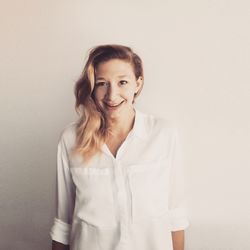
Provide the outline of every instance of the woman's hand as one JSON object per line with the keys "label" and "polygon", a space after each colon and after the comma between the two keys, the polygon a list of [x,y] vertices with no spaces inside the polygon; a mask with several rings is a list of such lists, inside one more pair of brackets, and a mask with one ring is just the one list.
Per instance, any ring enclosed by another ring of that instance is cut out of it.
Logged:
{"label": "woman's hand", "polygon": [[181,230],[179,231],[172,232],[173,250],[184,250],[184,230]]}
{"label": "woman's hand", "polygon": [[52,240],[52,250],[70,250],[70,249],[69,245],[65,245],[56,241]]}

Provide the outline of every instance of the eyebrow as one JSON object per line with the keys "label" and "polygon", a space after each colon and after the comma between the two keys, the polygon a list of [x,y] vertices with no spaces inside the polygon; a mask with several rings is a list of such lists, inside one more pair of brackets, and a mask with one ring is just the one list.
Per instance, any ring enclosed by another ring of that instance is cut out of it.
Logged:
{"label": "eyebrow", "polygon": [[128,77],[130,76],[127,75],[122,75],[118,76],[119,78]]}
{"label": "eyebrow", "polygon": [[[128,75],[119,75],[118,78],[129,77]],[[99,77],[95,80],[105,80],[105,78],[103,77]]]}

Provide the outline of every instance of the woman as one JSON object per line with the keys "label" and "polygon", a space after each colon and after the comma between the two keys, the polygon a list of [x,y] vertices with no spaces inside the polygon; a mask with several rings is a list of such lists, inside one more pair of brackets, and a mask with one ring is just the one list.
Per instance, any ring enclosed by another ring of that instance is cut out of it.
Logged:
{"label": "woman", "polygon": [[141,92],[143,85],[143,68],[141,59],[130,47],[112,44],[99,46],[92,48],[82,74],[75,87],[76,105],[76,110],[80,116],[79,120],[68,125],[63,130],[58,144],[57,165],[57,211],[51,231],[52,245],[52,250],[152,250],[184,250],[184,230],[189,224],[186,213],[184,188],[180,157],[180,144],[178,138],[178,130],[167,121],[142,112],[134,107],[134,102]]}

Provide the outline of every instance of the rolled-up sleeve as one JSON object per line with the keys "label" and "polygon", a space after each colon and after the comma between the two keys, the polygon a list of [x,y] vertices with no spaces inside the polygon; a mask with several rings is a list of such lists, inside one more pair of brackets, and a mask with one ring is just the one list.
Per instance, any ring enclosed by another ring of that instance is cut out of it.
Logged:
{"label": "rolled-up sleeve", "polygon": [[68,153],[66,145],[65,140],[62,134],[57,147],[57,169],[56,180],[57,184],[56,195],[57,199],[56,206],[56,215],[54,219],[53,225],[50,231],[50,235],[52,240],[59,242],[66,245],[69,245],[72,220],[73,213],[75,200],[75,186],[72,179],[69,167],[69,160]]}
{"label": "rolled-up sleeve", "polygon": [[169,184],[170,182],[169,191],[169,205],[170,223],[171,231],[185,230],[189,226],[189,222],[187,212],[186,187],[182,161],[182,151],[179,134],[178,129],[174,127],[173,132],[170,159],[170,177]]}

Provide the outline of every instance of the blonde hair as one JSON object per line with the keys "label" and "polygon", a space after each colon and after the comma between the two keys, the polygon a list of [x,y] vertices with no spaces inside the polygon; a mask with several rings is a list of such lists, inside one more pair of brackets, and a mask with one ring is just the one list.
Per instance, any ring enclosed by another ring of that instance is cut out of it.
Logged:
{"label": "blonde hair", "polygon": [[[73,154],[77,154],[81,156],[85,163],[89,161],[95,154],[100,152],[101,147],[106,141],[111,132],[109,129],[109,123],[104,114],[97,106],[94,101],[93,94],[95,83],[95,70],[100,63],[113,59],[120,59],[131,64],[137,81],[140,76],[143,80],[143,68],[142,61],[138,55],[134,53],[130,47],[116,44],[108,44],[106,45],[101,45],[91,48],[85,65],[82,73],[75,85],[74,92],[76,100],[75,103],[75,109],[79,116],[76,126],[76,139],[75,146],[73,149]],[[135,98],[138,96],[142,89],[142,86],[135,96]]]}

